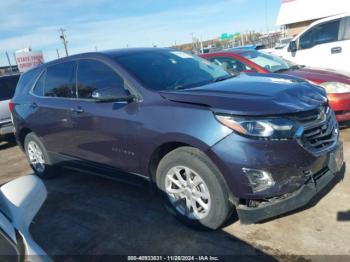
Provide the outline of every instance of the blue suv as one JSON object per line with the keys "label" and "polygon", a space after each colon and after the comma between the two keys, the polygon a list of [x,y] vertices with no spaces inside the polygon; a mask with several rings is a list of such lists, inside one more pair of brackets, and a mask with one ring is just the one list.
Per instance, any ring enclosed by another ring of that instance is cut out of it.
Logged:
{"label": "blue suv", "polygon": [[257,74],[233,76],[210,62],[187,53],[172,49],[142,48],[82,54],[61,59],[45,64],[22,75],[10,106],[12,113],[17,139],[27,156],[29,162],[37,175],[44,178],[54,176],[62,166],[120,179],[138,176],[149,180],[157,186],[167,205],[179,218],[187,223],[213,229],[220,227],[235,209],[242,223],[254,223],[280,215],[305,205],[336,177],[343,165],[343,153],[334,113],[328,106],[326,93],[323,89],[296,78],[281,75]]}

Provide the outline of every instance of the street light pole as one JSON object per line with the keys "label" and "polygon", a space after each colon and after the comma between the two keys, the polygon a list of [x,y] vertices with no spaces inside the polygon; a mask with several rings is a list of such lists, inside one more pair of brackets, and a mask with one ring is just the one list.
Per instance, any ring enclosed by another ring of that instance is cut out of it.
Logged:
{"label": "street light pole", "polygon": [[59,37],[61,38],[65,49],[66,55],[67,56],[69,55],[68,52],[67,46],[68,42],[66,39],[66,35],[65,32],[66,30],[62,28],[61,28],[57,31],[59,31],[60,35]]}

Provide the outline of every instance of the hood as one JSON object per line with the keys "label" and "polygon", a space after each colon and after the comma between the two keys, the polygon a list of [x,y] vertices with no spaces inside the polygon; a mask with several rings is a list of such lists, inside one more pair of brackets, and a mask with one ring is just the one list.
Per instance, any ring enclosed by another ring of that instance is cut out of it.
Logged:
{"label": "hood", "polygon": [[198,104],[211,107],[212,111],[237,115],[272,115],[292,113],[315,109],[327,101],[326,93],[323,89],[310,84],[303,80],[285,75],[273,74],[249,74],[249,76],[242,74],[234,78],[223,81],[194,88],[176,91],[162,91],[161,95],[166,99],[177,102]]}
{"label": "hood", "polygon": [[311,81],[317,84],[320,84],[324,82],[339,82],[343,83],[350,84],[350,78],[348,75],[342,74],[334,70],[328,69],[327,70],[323,69],[312,68],[308,67],[298,69],[290,70],[286,72],[285,73],[289,75],[303,78]]}

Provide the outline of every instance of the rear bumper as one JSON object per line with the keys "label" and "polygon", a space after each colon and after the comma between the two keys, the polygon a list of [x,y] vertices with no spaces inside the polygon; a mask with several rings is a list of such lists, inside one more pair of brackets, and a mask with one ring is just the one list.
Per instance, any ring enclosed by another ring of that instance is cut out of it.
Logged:
{"label": "rear bumper", "polygon": [[7,135],[15,133],[14,132],[14,127],[12,123],[10,122],[6,123],[4,123],[0,124],[0,137]]}
{"label": "rear bumper", "polygon": [[344,164],[343,159],[343,150],[341,144],[337,153],[334,152],[330,155],[328,167],[318,173],[313,175],[303,186],[293,193],[280,197],[272,199],[267,202],[261,202],[261,204],[256,207],[250,207],[246,205],[239,205],[237,208],[237,213],[242,224],[250,224],[260,222],[289,212],[304,207],[317,197],[322,195],[321,191],[324,189],[334,181],[338,181],[337,177],[341,175],[340,170],[342,170]]}

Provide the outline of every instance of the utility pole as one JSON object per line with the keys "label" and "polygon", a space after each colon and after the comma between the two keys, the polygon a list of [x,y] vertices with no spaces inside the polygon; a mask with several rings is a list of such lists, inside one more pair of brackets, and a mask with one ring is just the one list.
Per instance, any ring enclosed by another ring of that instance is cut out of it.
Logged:
{"label": "utility pole", "polygon": [[59,52],[57,48],[56,49],[57,57],[60,58]]}
{"label": "utility pole", "polygon": [[200,40],[201,54],[205,53],[204,52],[203,43],[203,39],[201,34],[200,36]]}
{"label": "utility pole", "polygon": [[5,52],[6,54],[6,56],[10,67],[12,67],[9,56],[7,51]]}
{"label": "utility pole", "polygon": [[15,53],[13,53],[13,57],[16,65],[18,66],[18,65]]}
{"label": "utility pole", "polygon": [[195,46],[194,37],[194,32],[192,32],[190,33],[192,40],[192,49],[195,50]]}
{"label": "utility pole", "polygon": [[65,49],[66,55],[67,57],[68,55],[68,51],[67,46],[68,42],[66,38],[67,38],[65,32],[66,30],[62,28],[61,28],[58,30],[60,34],[59,38],[60,36],[60,40],[61,38]]}

